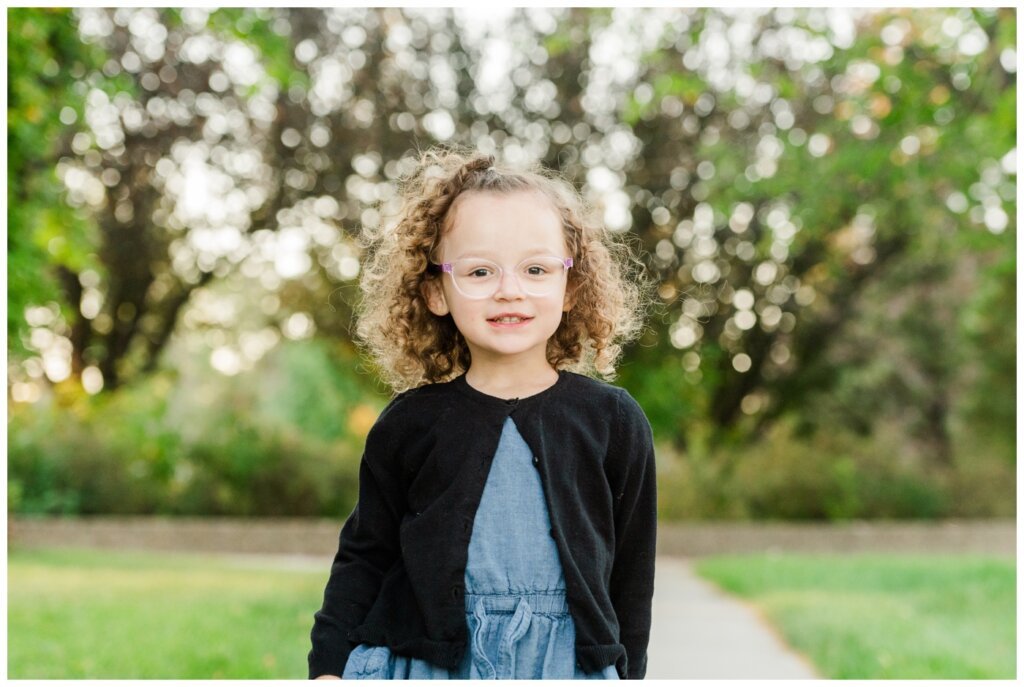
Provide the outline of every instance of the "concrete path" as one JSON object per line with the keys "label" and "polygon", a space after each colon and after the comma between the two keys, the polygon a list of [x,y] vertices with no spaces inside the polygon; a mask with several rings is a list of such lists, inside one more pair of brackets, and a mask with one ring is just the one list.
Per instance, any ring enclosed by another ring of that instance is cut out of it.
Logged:
{"label": "concrete path", "polygon": [[747,604],[726,595],[696,575],[688,559],[659,557],[657,561],[651,640],[649,645],[647,679],[814,679],[819,677],[809,662],[786,646],[780,636]]}

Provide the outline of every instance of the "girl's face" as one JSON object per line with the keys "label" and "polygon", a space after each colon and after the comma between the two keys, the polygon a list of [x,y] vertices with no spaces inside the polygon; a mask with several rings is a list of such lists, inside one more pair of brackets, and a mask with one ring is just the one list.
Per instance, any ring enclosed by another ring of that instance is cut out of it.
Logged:
{"label": "girl's face", "polygon": [[[541,256],[570,257],[565,241],[561,219],[549,201],[537,192],[523,191],[511,193],[469,192],[457,200],[448,231],[442,237],[436,259],[445,264],[467,257],[483,258],[499,266],[502,272],[493,294],[483,298],[469,298],[457,289],[450,274],[441,274],[439,280],[429,280],[424,284],[427,306],[436,316],[451,314],[455,324],[466,340],[471,353],[473,365],[514,361],[535,365],[546,362],[546,344],[560,324],[562,312],[570,309],[571,301],[566,292],[567,277],[563,272],[544,296],[533,295],[525,290],[531,285],[521,283],[515,270],[524,259]],[[493,320],[505,314],[519,314],[525,320],[518,324],[499,324]]]}

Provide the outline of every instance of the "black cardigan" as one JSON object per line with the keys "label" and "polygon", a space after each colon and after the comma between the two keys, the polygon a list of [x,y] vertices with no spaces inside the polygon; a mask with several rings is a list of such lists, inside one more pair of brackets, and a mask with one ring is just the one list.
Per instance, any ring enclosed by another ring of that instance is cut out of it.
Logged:
{"label": "black cardigan", "polygon": [[341,675],[351,650],[363,642],[449,668],[457,667],[468,645],[463,582],[473,521],[506,418],[510,415],[532,452],[542,483],[565,579],[568,604],[576,629],[576,662],[583,671],[596,672],[614,663],[621,678],[644,678],[651,620],[656,536],[656,483],[652,430],[640,406],[623,388],[561,369],[556,384],[532,396],[507,401],[484,393],[467,384],[464,374],[448,382],[424,385],[398,394],[387,406],[369,432],[360,466],[358,503],[342,527],[321,610],[315,612],[308,659],[310,679],[325,674]]}

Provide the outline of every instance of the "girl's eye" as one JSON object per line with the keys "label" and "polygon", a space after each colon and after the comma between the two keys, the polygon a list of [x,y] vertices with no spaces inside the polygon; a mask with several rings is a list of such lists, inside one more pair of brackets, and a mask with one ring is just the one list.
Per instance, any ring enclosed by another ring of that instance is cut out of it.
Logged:
{"label": "girl's eye", "polygon": [[534,265],[527,268],[527,274],[531,276],[541,276],[547,273],[547,269],[540,265]]}
{"label": "girl's eye", "polygon": [[490,268],[482,267],[478,267],[469,271],[467,276],[481,278],[485,277],[490,276],[491,272]]}

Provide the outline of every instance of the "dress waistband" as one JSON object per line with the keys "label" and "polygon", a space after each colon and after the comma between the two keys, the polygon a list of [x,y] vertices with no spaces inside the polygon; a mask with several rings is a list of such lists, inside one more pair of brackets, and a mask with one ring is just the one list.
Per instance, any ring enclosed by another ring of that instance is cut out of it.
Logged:
{"label": "dress waistband", "polygon": [[521,600],[525,600],[533,613],[568,613],[569,609],[565,590],[555,590],[548,592],[532,592],[518,593],[513,591],[500,593],[465,593],[465,600],[466,613],[473,613],[480,603],[485,611],[500,611],[515,612]]}

